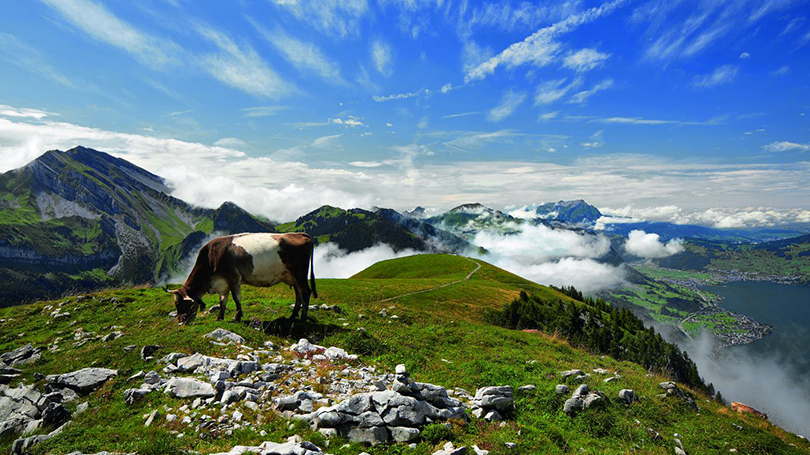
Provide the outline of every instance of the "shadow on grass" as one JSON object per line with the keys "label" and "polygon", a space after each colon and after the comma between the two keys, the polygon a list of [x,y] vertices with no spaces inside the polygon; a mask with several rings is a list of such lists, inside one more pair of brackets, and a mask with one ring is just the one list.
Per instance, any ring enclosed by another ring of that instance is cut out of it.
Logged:
{"label": "shadow on grass", "polygon": [[265,334],[291,339],[297,340],[301,338],[306,338],[312,341],[319,341],[327,336],[349,331],[347,329],[333,324],[323,324],[311,317],[305,322],[287,317],[281,317],[268,321],[254,320],[245,323],[257,328],[260,327]]}

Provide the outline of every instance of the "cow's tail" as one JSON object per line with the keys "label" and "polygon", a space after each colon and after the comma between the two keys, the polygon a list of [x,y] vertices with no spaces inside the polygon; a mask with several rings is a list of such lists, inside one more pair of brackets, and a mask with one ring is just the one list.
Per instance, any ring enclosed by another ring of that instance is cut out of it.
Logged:
{"label": "cow's tail", "polygon": [[310,284],[314,299],[318,297],[315,280],[314,271],[314,244],[311,251],[310,260]]}

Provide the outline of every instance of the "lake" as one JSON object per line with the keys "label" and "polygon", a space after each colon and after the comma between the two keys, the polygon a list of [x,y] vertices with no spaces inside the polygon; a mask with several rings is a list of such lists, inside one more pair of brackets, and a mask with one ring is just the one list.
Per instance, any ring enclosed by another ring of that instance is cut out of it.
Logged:
{"label": "lake", "polygon": [[697,364],[701,375],[708,382],[712,382],[728,402],[740,401],[768,414],[771,421],[791,431],[808,436],[810,432],[810,287],[761,282],[735,282],[714,286],[701,287],[724,297],[721,307],[730,311],[747,315],[773,327],[773,332],[762,339],[749,344],[729,347],[724,350],[727,355],[721,360],[713,359],[708,356],[710,349],[705,345],[697,345],[687,349]]}
{"label": "lake", "polygon": [[745,354],[753,356],[775,356],[785,363],[792,365],[796,373],[804,375],[810,373],[810,308],[810,287],[747,281],[749,282],[735,282],[717,286],[709,286],[701,288],[720,295],[724,297],[721,307],[730,311],[747,315],[758,321],[773,326],[773,332],[762,339],[752,343],[728,348],[734,354]]}

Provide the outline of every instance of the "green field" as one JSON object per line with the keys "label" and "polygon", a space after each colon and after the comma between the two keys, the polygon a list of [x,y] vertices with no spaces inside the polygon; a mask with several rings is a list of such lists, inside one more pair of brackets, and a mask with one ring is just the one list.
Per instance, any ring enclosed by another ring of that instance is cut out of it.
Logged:
{"label": "green field", "polygon": [[[422,255],[380,263],[350,279],[321,279],[316,282],[320,298],[312,303],[338,305],[344,313],[312,311],[310,340],[325,346],[337,346],[360,355],[359,361],[385,372],[404,362],[414,380],[473,391],[482,386],[535,384],[537,390],[516,396],[516,408],[503,425],[474,419],[468,424],[455,423],[449,431],[432,426],[414,449],[402,444],[365,447],[337,438],[324,451],[337,455],[360,454],[432,454],[450,439],[458,446],[476,444],[493,454],[627,453],[672,454],[674,445],[672,434],[679,433],[688,454],[727,454],[732,447],[740,453],[800,454],[810,451],[809,443],[760,419],[736,414],[700,391],[681,386],[693,394],[701,410],[697,414],[677,400],[661,400],[658,383],[668,379],[658,374],[650,374],[638,365],[575,349],[557,335],[505,329],[485,323],[482,317],[487,310],[498,310],[524,292],[544,298],[572,302],[570,298],[554,290],[530,282],[478,260],[446,255]],[[112,451],[147,453],[215,453],[240,445],[256,445],[266,440],[280,442],[296,433],[325,447],[324,437],[305,426],[292,423],[269,411],[261,416],[262,424],[215,438],[200,438],[188,431],[181,439],[171,432],[179,426],[161,423],[144,428],[143,415],[164,405],[176,409],[183,402],[155,392],[131,407],[123,404],[123,390],[138,386],[125,378],[138,371],[161,370],[163,365],[140,359],[138,349],[126,351],[125,346],[162,345],[160,353],[181,352],[235,358],[239,348],[212,344],[201,337],[219,326],[242,335],[250,346],[259,347],[267,340],[286,346],[298,340],[267,335],[256,327],[280,315],[289,316],[293,295],[288,287],[258,288],[243,287],[244,323],[216,322],[212,316],[199,317],[190,326],[180,326],[166,315],[174,309],[169,296],[159,289],[141,288],[103,291],[83,300],[73,298],[0,309],[0,353],[28,343],[45,347],[61,337],[60,352],[44,351],[42,360],[22,368],[25,382],[41,384],[33,374],[64,373],[91,365],[119,369],[119,375],[89,397],[90,410],[77,416],[62,434],[34,448],[33,454]],[[601,367],[619,373],[622,378],[605,384],[596,373],[584,383],[605,393],[608,401],[571,419],[561,411],[565,397],[553,392],[561,371],[576,368],[589,372]],[[77,346],[72,339],[79,330],[104,335],[119,329],[125,336],[111,342],[93,341]],[[634,389],[642,400],[628,407],[615,398],[622,388]],[[66,301],[61,310],[72,313],[68,319],[50,319],[47,306]],[[0,452],[9,453],[11,439],[0,439]],[[243,409],[246,419],[259,420],[257,413]],[[400,318],[395,320],[377,315],[382,309]],[[518,449],[507,449],[502,442],[518,442]],[[232,302],[225,318],[234,317]],[[325,364],[324,373],[338,368]],[[648,428],[662,436],[653,439]]]}

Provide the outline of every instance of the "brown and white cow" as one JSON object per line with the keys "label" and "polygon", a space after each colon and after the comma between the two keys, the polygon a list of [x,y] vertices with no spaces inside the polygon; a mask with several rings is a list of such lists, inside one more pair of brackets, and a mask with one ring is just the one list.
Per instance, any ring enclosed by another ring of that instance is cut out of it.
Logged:
{"label": "brown and white cow", "polygon": [[[306,321],[310,296],[317,298],[314,273],[312,237],[304,233],[275,234],[271,233],[244,233],[215,238],[204,245],[199,252],[194,267],[182,287],[176,290],[165,290],[174,295],[179,320],[187,322],[194,318],[198,309],[206,308],[201,296],[207,293],[220,295],[219,320],[223,319],[229,291],[232,295],[237,309],[235,320],[240,321],[242,316],[241,299],[241,283],[259,287],[268,287],[280,283],[284,283],[294,288],[296,298],[292,318],[296,318],[301,309],[301,321]],[[310,276],[311,290],[307,281],[307,273],[311,269]]]}

